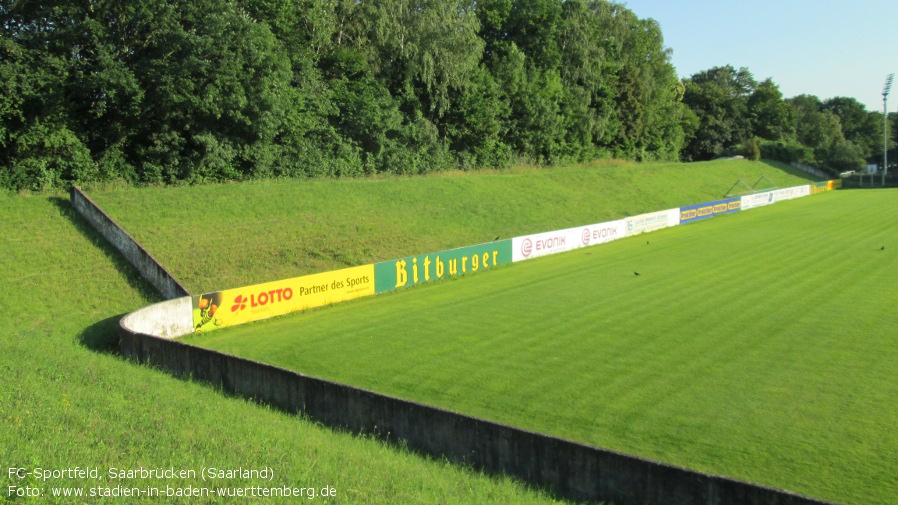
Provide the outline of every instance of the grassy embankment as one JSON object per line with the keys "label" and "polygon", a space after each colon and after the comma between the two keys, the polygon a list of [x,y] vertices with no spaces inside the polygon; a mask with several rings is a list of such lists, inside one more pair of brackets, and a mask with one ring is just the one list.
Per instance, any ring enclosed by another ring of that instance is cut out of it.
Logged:
{"label": "grassy embankment", "polygon": [[131,189],[90,192],[91,196],[139,240],[193,292],[198,293],[253,284],[427,252],[491,241],[498,235],[503,238],[620,218],[624,216],[718,199],[740,178],[752,184],[764,175],[780,188],[808,182],[788,166],[730,160],[693,164],[644,164],[603,162],[596,165],[473,173],[448,173],[425,177],[262,182],[193,187]]}

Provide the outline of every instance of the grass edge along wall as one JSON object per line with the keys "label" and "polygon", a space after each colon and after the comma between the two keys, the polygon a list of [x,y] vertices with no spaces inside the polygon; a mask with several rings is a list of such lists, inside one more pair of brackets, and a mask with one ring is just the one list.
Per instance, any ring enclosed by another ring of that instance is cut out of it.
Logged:
{"label": "grass edge along wall", "polygon": [[402,258],[366,265],[192,296],[193,332],[204,332],[390,291],[419,284],[494,268],[511,263],[605,243],[625,237],[709,218],[715,215],[745,210],[842,187],[840,179],[767,191],[759,193],[637,215],[618,220],[516,237],[509,239]]}

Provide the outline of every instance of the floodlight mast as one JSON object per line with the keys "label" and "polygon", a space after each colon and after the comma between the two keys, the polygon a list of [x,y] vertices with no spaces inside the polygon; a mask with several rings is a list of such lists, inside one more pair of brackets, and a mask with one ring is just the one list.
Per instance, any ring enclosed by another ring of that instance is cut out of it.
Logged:
{"label": "floodlight mast", "polygon": [[894,78],[894,74],[890,73],[887,77],[882,93],[883,99],[883,105],[884,109],[883,114],[884,118],[883,121],[884,143],[883,161],[882,184],[883,188],[885,186],[885,182],[888,170],[888,162],[887,151],[888,147],[887,118],[887,100]]}

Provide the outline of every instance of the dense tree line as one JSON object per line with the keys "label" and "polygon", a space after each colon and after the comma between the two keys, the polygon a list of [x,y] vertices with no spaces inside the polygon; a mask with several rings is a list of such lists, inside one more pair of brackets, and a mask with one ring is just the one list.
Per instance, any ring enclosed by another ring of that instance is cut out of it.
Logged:
{"label": "dense tree line", "polygon": [[[687,161],[708,159],[727,154],[744,154],[812,165],[835,172],[863,169],[866,164],[881,164],[883,149],[883,116],[881,112],[869,111],[854,98],[836,97],[822,101],[815,96],[805,95],[784,99],[775,83],[769,79],[758,83],[747,69],[722,66],[700,72],[684,80],[685,90],[683,101],[689,108],[684,124],[687,140],[682,152],[682,158]],[[898,127],[898,118],[891,117],[891,149]]]}
{"label": "dense tree line", "polygon": [[678,81],[657,22],[639,19],[623,5],[603,0],[253,0],[0,0],[0,188],[40,189],[98,180],[123,180],[133,183],[183,183],[288,176],[347,176],[389,172],[413,174],[458,167],[502,167],[521,161],[542,164],[612,157],[640,160],[701,160],[737,153],[811,164],[836,171],[857,168],[881,158],[882,116],[848,97],[823,100],[806,95],[785,99],[770,79],[758,83],[746,68],[716,67]]}
{"label": "dense tree line", "polygon": [[452,167],[501,167],[520,160],[541,163],[611,157],[638,159],[677,159],[684,144],[682,91],[659,28],[653,20],[641,20],[622,5],[599,0],[237,0],[0,0],[0,186],[16,189],[41,189],[94,180],[121,179],[135,183],[178,183],[283,176],[357,175],[381,172],[420,173]]}

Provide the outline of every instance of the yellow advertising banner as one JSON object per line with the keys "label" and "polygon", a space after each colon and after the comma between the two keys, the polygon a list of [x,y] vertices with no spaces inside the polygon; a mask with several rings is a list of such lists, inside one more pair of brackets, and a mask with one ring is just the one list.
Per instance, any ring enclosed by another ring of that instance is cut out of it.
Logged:
{"label": "yellow advertising banner", "polygon": [[194,296],[193,303],[194,328],[198,333],[229,326],[241,324],[371,295],[375,293],[374,264],[299,277]]}

